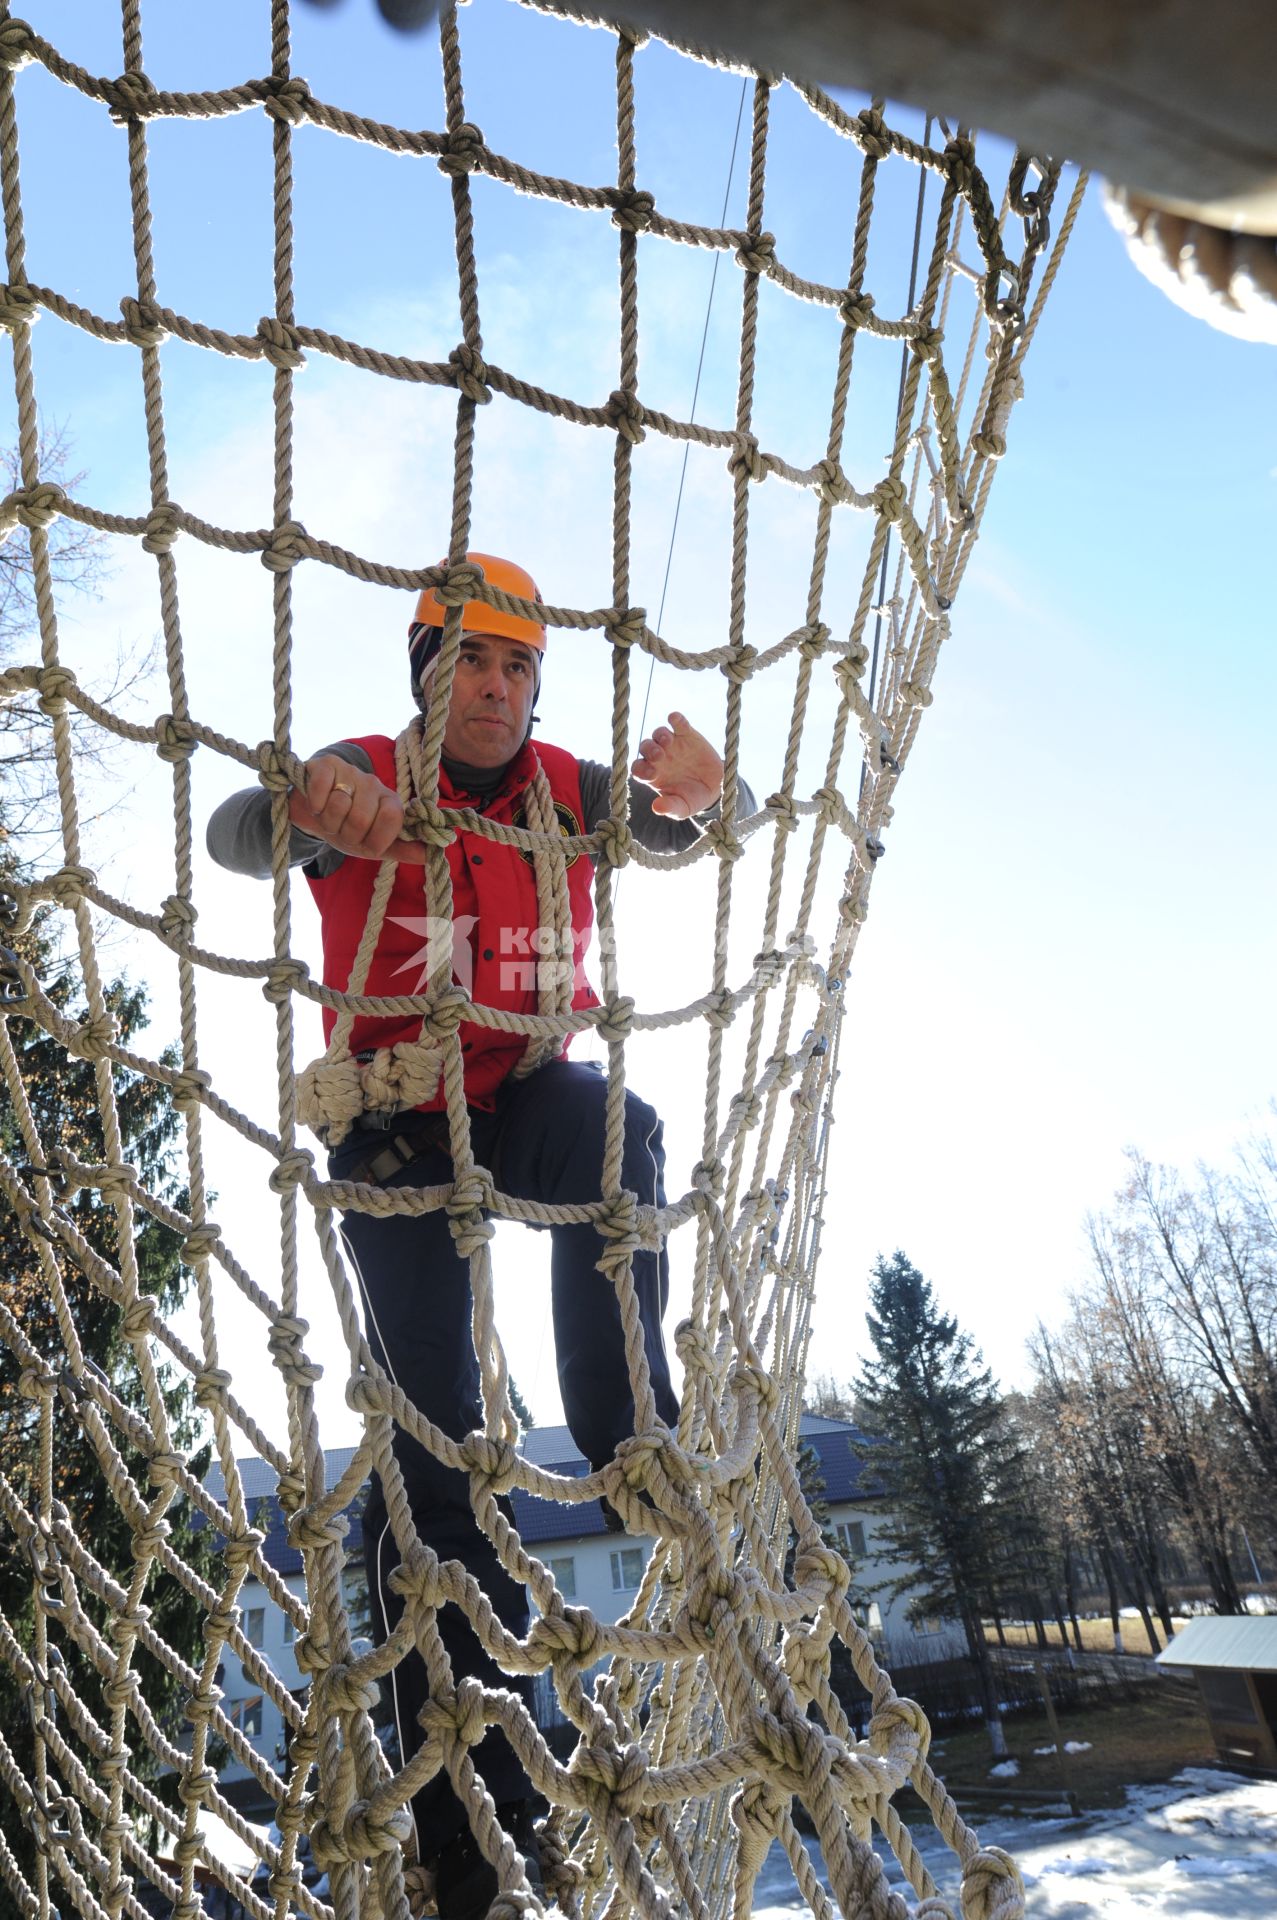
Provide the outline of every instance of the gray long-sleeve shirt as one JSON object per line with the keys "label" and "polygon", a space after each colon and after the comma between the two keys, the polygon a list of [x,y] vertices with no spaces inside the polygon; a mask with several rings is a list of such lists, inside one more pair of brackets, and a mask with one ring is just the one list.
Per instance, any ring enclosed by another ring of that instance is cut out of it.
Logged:
{"label": "gray long-sleeve shirt", "polygon": [[[271,796],[259,786],[230,795],[214,810],[207,825],[206,842],[211,857],[225,869],[260,879],[270,874]],[[679,851],[693,844],[710,821],[719,817],[718,804],[686,821],[674,820],[652,811],[653,789],[632,779],[629,794],[631,831],[642,846],[653,852]],[[609,817],[610,770],[597,762],[580,761],[579,772],[585,831],[592,831]],[[294,828],[290,837],[289,864],[306,866],[317,879],[334,873],[346,857],[323,840]],[[351,742],[338,742],[321,749],[364,771],[373,771],[370,757],[363,748]],[[739,781],[736,818],[742,818],[757,810],[754,795],[744,781]]]}

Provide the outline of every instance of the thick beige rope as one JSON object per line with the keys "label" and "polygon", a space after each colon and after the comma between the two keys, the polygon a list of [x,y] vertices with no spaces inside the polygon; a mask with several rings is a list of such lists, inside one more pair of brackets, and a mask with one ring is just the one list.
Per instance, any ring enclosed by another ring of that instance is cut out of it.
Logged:
{"label": "thick beige rope", "polygon": [[[0,1155],[0,1193],[32,1244],[66,1356],[51,1366],[1,1299],[0,1338],[15,1357],[39,1435],[33,1502],[0,1478],[0,1524],[32,1564],[32,1627],[0,1619],[0,1655],[27,1693],[37,1740],[34,1777],[25,1777],[0,1729],[0,1791],[38,1842],[34,1879],[0,1838],[0,1878],[21,1912],[45,1920],[69,1898],[84,1912],[142,1917],[137,1874],[196,1920],[200,1875],[211,1871],[254,1916],[406,1916],[421,1886],[404,1868],[408,1800],[438,1770],[449,1776],[501,1881],[500,1920],[534,1904],[471,1756],[487,1725],[500,1723],[553,1812],[543,1835],[549,1888],[585,1914],[745,1916],[773,1840],[814,1914],[833,1912],[789,1809],[797,1793],[815,1824],[834,1902],[845,1915],[952,1917],[891,1801],[909,1778],[960,1864],[962,1920],[1014,1920],[1024,1909],[1014,1865],[968,1830],[928,1764],[926,1720],[895,1692],[847,1603],[848,1567],[820,1539],[794,1466],[843,1038],[844,988],[884,836],[1021,385],[1023,358],[1077,206],[1076,194],[1030,309],[1059,168],[1019,155],[999,211],[962,132],[937,149],[801,87],[807,106],[861,156],[845,286],[822,286],[786,268],[765,222],[772,75],[755,75],[745,228],[707,228],[658,209],[642,185],[635,105],[636,36],[616,35],[617,181],[592,187],[546,177],[492,152],[467,116],[455,9],[441,16],[446,126],[436,133],[392,128],[318,102],[291,68],[286,0],[271,0],[271,74],[215,93],[162,92],[145,75],[138,0],[124,0],[121,77],[89,76],[0,5],[0,169],[7,237],[0,324],[13,338],[22,485],[0,504],[0,530],[30,530],[42,656],[0,674],[0,694],[38,700],[55,725],[63,864],[15,893],[15,928],[46,900],[72,917],[89,1016],[70,1022],[19,962],[25,1013],[96,1073],[106,1156],[92,1167],[40,1132],[6,1021],[0,1064],[25,1163]],[[433,585],[449,610],[429,714],[396,744],[409,831],[423,840],[427,912],[452,924],[447,846],[458,829],[519,847],[533,859],[545,965],[534,1015],[476,1006],[453,980],[446,941],[419,995],[365,992],[394,870],[384,864],[347,988],[322,987],[292,951],[287,792],[306,778],[291,737],[291,570],[305,560],[403,589]],[[453,198],[462,338],[446,363],[415,362],[308,327],[293,303],[291,140],[303,124],[439,165]],[[593,635],[612,652],[611,816],[594,832],[563,837],[542,779],[519,829],[439,804],[438,755],[467,600]],[[519,1454],[491,1285],[492,1217],[539,1223],[593,1221],[621,1308],[637,1422],[614,1462],[578,1480],[550,1473]],[[454,499],[445,564],[402,568],[311,535],[292,518],[292,379],[312,351],[387,377],[455,390]],[[471,173],[610,219],[617,232],[619,315],[615,390],[601,406],[549,393],[484,360]],[[612,605],[597,609],[529,604],[491,587],[468,561],[477,409],[496,398],[614,435]],[[247,111],[270,117],[275,310],[247,335],[213,328],[163,306],[149,242],[148,121]],[[14,77],[29,60],[114,114],[127,139],[136,279],[113,322],[26,278]],[[340,1207],[386,1215],[444,1208],[471,1276],[485,1425],[459,1442],[438,1431],[372,1361],[333,1214]],[[598,1200],[557,1209],[502,1194],[471,1149],[458,1028],[462,1020],[523,1037],[528,1074],[575,1033],[595,1031],[609,1052],[604,1173]],[[726,635],[699,652],[671,647],[633,602],[630,487],[647,432],[722,451],[732,484],[732,573]],[[41,312],[138,353],[151,478],[146,510],[120,516],[71,498],[39,474],[29,328]],[[46,531],[59,514],[141,545],[155,560],[171,710],[149,726],[122,719],[83,690],[61,657]],[[164,337],[273,368],[273,525],[259,530],[209,526],[170,496],[160,360]],[[627,823],[633,650],[728,679],[722,819],[684,854],[648,854]],[[731,252],[742,277],[739,376],[731,424],[685,422],[639,394],[641,249],[659,240]],[[273,735],[258,747],[227,738],[189,711],[174,548],[183,534],[267,565],[275,611]],[[254,960],[196,944],[189,757],[200,745],[254,771],[272,796],[273,952]],[[82,861],[70,709],[118,737],[153,748],[173,769],[173,891],[151,907],[110,895]],[[621,1187],[626,1041],[632,1033],[704,1025],[708,1058],[700,1162],[668,1205],[645,1206]],[[717,861],[710,985],[680,1007],[638,1008],[615,949],[615,877],[630,860],[657,872]],[[505,1519],[498,1498],[513,1488],[568,1505],[605,1495],[654,1549],[629,1614],[612,1625],[569,1603]],[[762,283],[824,309],[838,334],[828,437],[818,459],[763,450],[753,429]],[[323,1180],[296,1129],[431,1099],[443,1087],[455,1177],[443,1187],[386,1189]],[[524,1640],[509,1635],[472,1579],[421,1543],[391,1448],[397,1425],[468,1479],[476,1521],[537,1609]],[[276,1010],[278,1107],[269,1129],[227,1103],[200,1062],[199,970],[260,982]],[[182,1059],[175,1067],[121,1046],[105,1008],[91,909],[131,927],[177,959]],[[752,487],[773,479],[813,495],[812,563],[801,621],[760,648],[747,637]],[[312,1221],[350,1357],[349,1398],[364,1427],[348,1472],[327,1486],[299,1288],[302,1216]],[[227,1125],[266,1156],[280,1220],[278,1283],[255,1280],[207,1213],[203,1128]],[[356,1655],[341,1591],[345,1515],[371,1467],[384,1479],[406,1613],[385,1646]],[[692,1309],[675,1336],[686,1379],[676,1434],[657,1422],[633,1287],[632,1255],[694,1227]],[[881,316],[867,280],[875,186],[884,165],[921,170],[932,213],[914,308]],[[148,1191],[124,1159],[111,1074],[119,1066],[166,1086],[185,1119],[190,1205],[184,1214]],[[211,1739],[248,1767],[278,1811],[267,1902],[208,1858],[197,1828],[207,1808],[260,1848],[207,1764]],[[101,1567],[54,1498],[53,1460],[67,1421],[86,1432],[134,1539],[129,1567]],[[514,1695],[452,1674],[436,1626],[441,1604],[459,1605],[510,1674],[548,1673],[578,1745],[561,1763]],[[744,706],[757,679],[790,661],[794,689],[780,785],[751,820],[735,819]],[[885,470],[853,481],[844,463],[851,376],[858,357],[904,356],[900,408]],[[141,1212],[181,1233],[198,1300],[198,1349],[167,1325],[138,1285],[132,1223]],[[287,1435],[274,1438],[239,1400],[222,1358],[229,1298],[260,1321],[286,1389]],[[379,1681],[415,1646],[431,1677],[423,1747],[395,1772],[369,1720]],[[270,1463],[307,1579],[303,1609],[264,1560],[236,1462],[245,1443]],[[75,1272],[120,1308],[142,1396],[129,1407],[82,1350],[66,1279]],[[238,1594],[250,1575],[293,1620],[310,1692],[299,1706],[239,1629]],[[602,1006],[573,1013],[566,859],[595,858]],[[226,1648],[285,1718],[289,1767],[262,1761],[221,1707],[215,1673]],[[215,1503],[172,1445],[160,1378],[165,1363],[190,1376],[220,1463],[226,1495]],[[744,978],[728,969],[736,861],[768,840],[768,881],[756,957]],[[869,514],[868,554],[856,603],[835,631],[825,581],[836,514]],[[200,1580],[168,1543],[163,1514],[181,1496],[226,1539],[218,1586]],[[189,1751],[157,1724],[136,1682],[137,1649],[159,1657],[188,1693]],[[199,1654],[166,1646],[145,1606],[156,1579],[181,1582],[206,1618]],[[421,1038],[360,1070],[348,1050],[361,1014],[421,1018]],[[87,1246],[64,1202],[86,1187],[116,1211],[122,1256],[114,1265]],[[833,1641],[844,1641],[872,1709],[868,1734],[856,1740],[828,1680]],[[325,1060],[295,1075],[294,1001],[336,1010]],[[799,791],[800,748],[814,706],[833,715],[822,784]],[[73,1643],[106,1682],[101,1721],[73,1693],[58,1649]],[[133,1764],[142,1749],[178,1772],[181,1813],[161,1807]],[[303,1889],[296,1845],[303,1829],[331,1879],[328,1903]],[[977,295],[956,381],[944,337],[969,283]],[[818,878],[831,857],[843,874],[832,930],[819,932]],[[917,1903],[887,1885],[873,1834],[894,1853]],[[137,1838],[137,1815],[157,1820],[169,1869]],[[889,638],[872,674],[871,616]],[[880,601],[878,582],[894,545],[895,583]],[[116,1621],[99,1633],[88,1595]]]}

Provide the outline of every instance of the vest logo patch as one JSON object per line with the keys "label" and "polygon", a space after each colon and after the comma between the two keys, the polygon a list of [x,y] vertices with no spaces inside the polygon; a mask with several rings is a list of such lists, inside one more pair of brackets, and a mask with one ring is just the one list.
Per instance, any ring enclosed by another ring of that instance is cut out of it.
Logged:
{"label": "vest logo patch", "polygon": [[[568,838],[578,835],[582,832],[581,823],[567,802],[555,799],[554,806],[561,833]],[[512,824],[517,827],[527,829],[526,799],[521,798],[513,815]],[[530,867],[534,864],[531,849],[522,848],[516,849],[521,859]],[[565,864],[570,868],[579,857],[579,850],[570,849],[565,852]]]}

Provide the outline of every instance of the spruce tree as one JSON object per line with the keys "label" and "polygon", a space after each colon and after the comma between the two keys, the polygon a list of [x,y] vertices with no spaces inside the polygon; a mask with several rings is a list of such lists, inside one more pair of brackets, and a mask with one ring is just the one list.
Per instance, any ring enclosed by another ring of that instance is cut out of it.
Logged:
{"label": "spruce tree", "polygon": [[[84,1163],[101,1163],[106,1156],[91,1063],[71,1058],[19,1008],[7,1016],[19,1072],[45,1156],[63,1146]],[[53,1395],[54,1444],[53,1495],[85,1550],[124,1585],[132,1572],[131,1531],[74,1408],[75,1383],[65,1374],[66,1388]],[[140,1184],[176,1208],[187,1200],[176,1171],[175,1150],[180,1121],[164,1088],[132,1072],[115,1070],[115,1087],[126,1158],[136,1167]],[[35,1246],[10,1206],[0,1203],[0,1298],[51,1375],[62,1374],[68,1358]],[[125,1405],[146,1416],[141,1384],[117,1306],[59,1249],[56,1256],[84,1354]],[[22,1389],[23,1362],[0,1335],[0,1473],[27,1513],[38,1513],[39,1404]],[[134,1243],[142,1287],[166,1316],[179,1304],[187,1287],[178,1235],[139,1209]],[[157,1566],[144,1596],[152,1628],[196,1668],[204,1657],[203,1610],[179,1582]],[[18,1531],[0,1519],[0,1612],[21,1648],[32,1649],[36,1581]],[[81,1006],[77,970],[59,961],[47,910],[25,932],[0,935],[33,966],[47,995],[64,1014],[76,1018]],[[26,1780],[36,1780],[34,1728],[25,1690],[0,1638],[0,1730]],[[144,1700],[170,1740],[183,1745],[183,1684],[141,1647],[133,1657]],[[118,1221],[114,1207],[93,1187],[63,1198],[62,1207],[94,1251],[118,1269]],[[48,1633],[69,1681],[99,1725],[110,1727],[102,1677],[53,1612]],[[215,1538],[179,1499],[167,1509],[168,1545],[207,1579],[215,1572]],[[161,1378],[173,1445],[195,1449],[201,1429],[188,1385],[170,1372]],[[28,1888],[34,1886],[35,1845],[0,1777],[0,1827]],[[105,994],[126,1046],[146,1025],[146,994],[141,988],[116,979]],[[0,1081],[0,1152],[30,1181],[28,1150],[8,1088]],[[159,1764],[140,1736],[133,1739],[129,1765],[175,1806],[175,1776],[161,1777]],[[144,1498],[152,1494],[145,1458],[108,1419],[112,1439]],[[111,1610],[79,1579],[76,1596],[94,1627],[110,1641]],[[0,1920],[21,1920],[29,1902],[0,1872]],[[96,1779],[96,1758],[59,1707],[58,1729]],[[22,874],[11,854],[0,848],[0,892]],[[202,1477],[208,1454],[201,1449],[190,1458],[191,1473]],[[62,1584],[55,1565],[49,1591],[55,1602]],[[92,1836],[97,1823],[86,1813],[84,1830]]]}
{"label": "spruce tree", "polygon": [[876,1357],[865,1362],[856,1383],[863,1424],[869,1436],[863,1454],[883,1494],[884,1537],[901,1570],[889,1588],[893,1597],[910,1594],[914,1617],[939,1617],[959,1621],[975,1671],[995,1758],[1006,1751],[983,1617],[995,1594],[1014,1502],[1019,1456],[992,1374],[954,1317],[941,1312],[930,1284],[899,1250],[890,1260],[881,1256],[874,1266],[868,1326]]}

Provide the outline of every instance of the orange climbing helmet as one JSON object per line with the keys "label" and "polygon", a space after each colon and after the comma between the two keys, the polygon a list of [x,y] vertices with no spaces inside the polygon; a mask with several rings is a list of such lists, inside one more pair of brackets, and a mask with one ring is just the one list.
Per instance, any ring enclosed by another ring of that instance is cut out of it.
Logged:
{"label": "orange climbing helmet", "polygon": [[[410,665],[414,697],[419,697],[421,676],[440,648],[447,610],[434,589],[427,586],[420,594],[414,619],[409,628]],[[481,600],[469,600],[462,607],[462,629],[520,641],[542,656],[546,646],[545,625],[497,608]],[[524,600],[540,601],[540,592],[530,573],[515,563],[502,557],[473,550],[465,558],[482,569],[485,583]]]}
{"label": "orange climbing helmet", "polygon": [[[476,599],[465,602],[462,611],[463,630],[479,631],[521,641],[540,652],[546,647],[546,631],[544,625],[497,608],[484,601]],[[540,601],[539,590],[531,575],[516,563],[492,554],[473,551],[466,554],[467,561],[481,567],[486,584],[525,600]],[[414,624],[442,628],[447,610],[434,589],[427,586],[419,596]]]}

